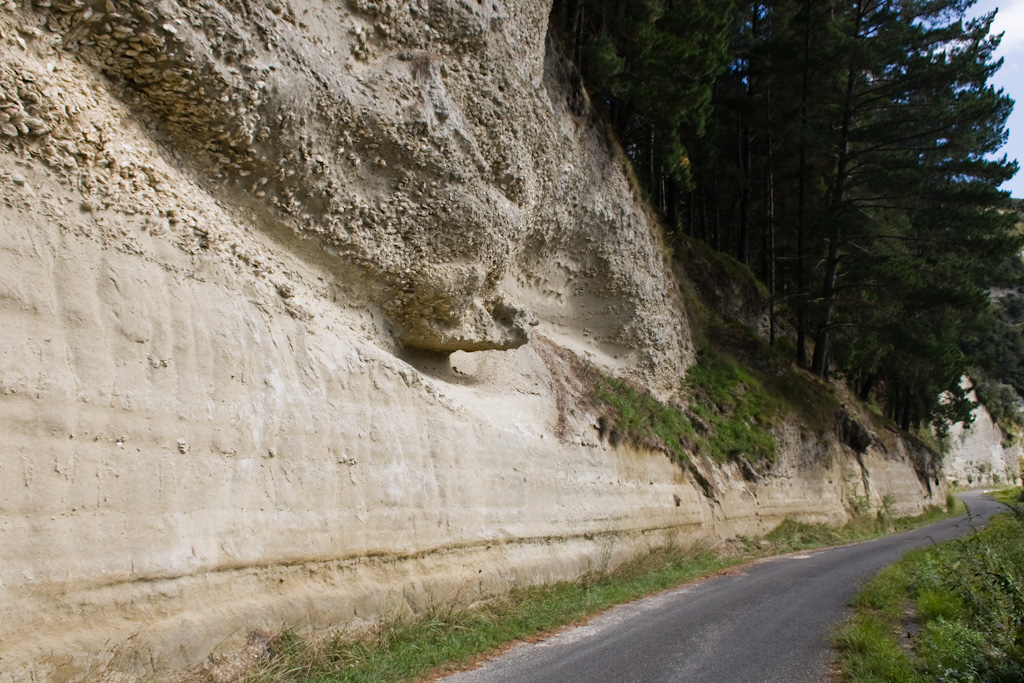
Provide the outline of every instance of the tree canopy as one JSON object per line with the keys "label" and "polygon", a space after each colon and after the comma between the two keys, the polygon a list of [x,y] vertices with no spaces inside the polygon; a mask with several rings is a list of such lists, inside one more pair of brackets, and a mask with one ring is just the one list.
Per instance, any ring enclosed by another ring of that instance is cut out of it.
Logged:
{"label": "tree canopy", "polygon": [[988,82],[1001,63],[993,55],[1001,37],[990,34],[994,13],[969,20],[970,0],[556,0],[553,11],[590,90],[623,142],[652,201],[672,230],[703,239],[758,272],[771,293],[773,342],[778,319],[791,326],[798,362],[824,378],[839,372],[863,397],[878,401],[903,428],[929,423],[941,426],[966,416],[970,408],[959,378],[981,360],[985,345],[971,342],[987,318],[990,287],[1006,283],[1004,262],[1023,247],[1006,194],[997,188],[1017,171],[1017,162],[995,156],[1004,142],[1012,100]]}

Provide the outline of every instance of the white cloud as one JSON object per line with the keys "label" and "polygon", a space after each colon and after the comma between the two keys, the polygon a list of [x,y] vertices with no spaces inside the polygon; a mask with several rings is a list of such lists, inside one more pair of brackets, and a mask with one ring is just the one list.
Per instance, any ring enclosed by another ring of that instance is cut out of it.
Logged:
{"label": "white cloud", "polygon": [[[999,9],[992,29],[993,33],[1004,33],[1003,37],[998,54],[1007,57],[1017,53],[1024,52],[1024,0],[1002,0],[996,3]],[[978,7],[990,3],[979,3]]]}

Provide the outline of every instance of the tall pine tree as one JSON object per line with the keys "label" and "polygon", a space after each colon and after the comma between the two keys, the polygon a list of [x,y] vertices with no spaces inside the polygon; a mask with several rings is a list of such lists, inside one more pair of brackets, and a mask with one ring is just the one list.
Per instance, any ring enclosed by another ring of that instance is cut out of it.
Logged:
{"label": "tall pine tree", "polygon": [[1000,64],[992,55],[999,39],[990,35],[993,15],[967,21],[970,0],[717,0],[556,0],[552,15],[569,41],[593,96],[603,107],[653,200],[672,226],[729,252],[761,274],[771,291],[773,320],[776,304],[794,326],[798,363],[825,377],[840,372],[866,397],[876,397],[903,426],[961,416],[966,405],[958,380],[972,362],[962,342],[987,300],[987,287],[1002,260],[1022,247],[1008,216],[1000,211],[1009,197],[995,188],[1015,173],[1017,163],[992,157],[1005,140],[1005,123],[1013,101],[987,83]]}

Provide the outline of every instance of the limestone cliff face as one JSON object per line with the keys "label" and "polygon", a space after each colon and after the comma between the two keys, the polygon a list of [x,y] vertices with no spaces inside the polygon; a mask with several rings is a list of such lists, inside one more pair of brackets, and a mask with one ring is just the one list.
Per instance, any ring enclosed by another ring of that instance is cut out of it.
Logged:
{"label": "limestone cliff face", "polygon": [[[601,311],[605,321],[591,331],[592,345],[622,352],[624,362],[650,377],[677,377],[687,358],[685,323],[666,290],[662,259],[640,206],[629,191],[581,93],[547,42],[547,2],[451,1],[321,3],[317,2],[96,2],[57,0],[36,15],[47,36],[110,79],[109,86],[159,141],[162,153],[225,203],[263,213],[266,227],[302,246],[364,286],[345,302],[380,307],[387,317],[388,336],[404,347],[438,351],[508,349],[524,345],[538,312],[554,324]],[[40,111],[48,128],[76,127],[76,116]],[[204,225],[209,242],[250,242],[245,236],[219,234]],[[101,173],[96,188],[100,205],[116,204],[118,198],[105,195]]]}
{"label": "limestone cliff face", "polygon": [[548,3],[448,0],[400,2],[50,0],[0,3],[0,621],[0,681],[72,678],[120,647],[139,655],[121,660],[125,667],[185,668],[254,628],[359,626],[387,612],[498,593],[514,583],[567,577],[673,540],[695,541],[768,530],[786,516],[842,522],[855,496],[912,513],[927,503],[929,490],[898,445],[853,449],[786,427],[779,466],[757,483],[727,468],[702,465],[701,483],[660,454],[611,447],[598,439],[594,416],[565,402],[576,380],[555,349],[568,348],[604,368],[671,394],[692,359],[688,328],[656,232],[576,79],[547,38]]}
{"label": "limestone cliff face", "polygon": [[977,486],[1010,485],[1019,483],[1021,478],[1021,465],[1024,454],[1019,444],[1004,446],[1004,435],[983,405],[974,408],[972,424],[966,427],[961,422],[953,425],[948,436],[949,452],[945,458],[944,476],[950,484],[957,486]]}

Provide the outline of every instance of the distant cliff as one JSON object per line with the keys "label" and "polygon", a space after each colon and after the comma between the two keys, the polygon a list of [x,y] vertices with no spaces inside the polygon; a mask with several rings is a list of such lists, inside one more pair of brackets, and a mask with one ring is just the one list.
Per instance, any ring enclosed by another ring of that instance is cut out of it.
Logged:
{"label": "distant cliff", "polygon": [[[687,467],[651,448],[603,439],[599,412],[580,398],[579,364],[642,385],[669,402],[696,358],[687,300],[653,219],[576,75],[548,35],[549,2],[488,0],[212,1],[51,0],[0,3],[0,618],[0,681],[74,678],[118,649],[129,671],[181,669],[238,643],[251,628],[360,626],[391,612],[500,593],[512,584],[564,578],[671,541],[710,541],[767,531],[787,516],[842,523],[862,501],[913,514],[934,500],[940,482],[913,447],[845,412],[822,432],[792,420],[773,426],[779,456],[763,473],[694,456]],[[729,284],[700,286],[728,299]]]}
{"label": "distant cliff", "polygon": [[968,487],[1010,485],[1020,484],[1021,468],[1024,452],[1019,444],[1007,444],[1004,434],[984,406],[980,405],[973,410],[973,422],[966,428],[961,422],[953,425],[948,436],[948,452],[944,459],[944,472],[946,480],[953,486]]}

